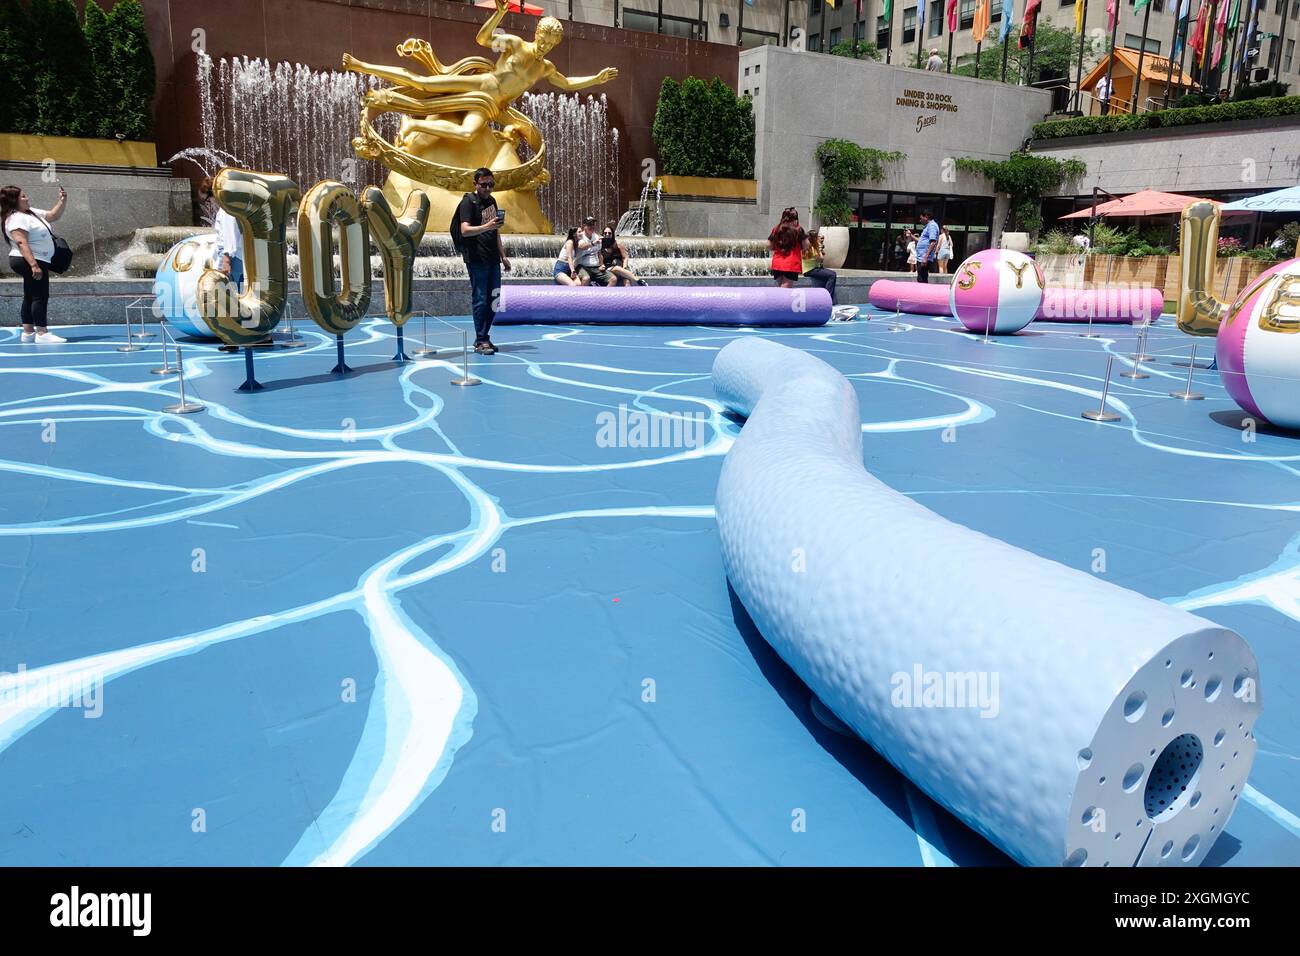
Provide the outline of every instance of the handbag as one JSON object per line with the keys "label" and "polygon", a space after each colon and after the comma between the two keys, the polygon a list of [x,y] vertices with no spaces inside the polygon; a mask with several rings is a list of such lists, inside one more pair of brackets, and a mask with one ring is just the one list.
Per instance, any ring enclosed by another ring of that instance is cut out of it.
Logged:
{"label": "handbag", "polygon": [[54,252],[48,264],[51,271],[57,274],[62,274],[66,272],[72,263],[73,255],[72,251],[66,240],[54,234],[52,229],[42,217],[37,216],[50,232],[54,247]]}

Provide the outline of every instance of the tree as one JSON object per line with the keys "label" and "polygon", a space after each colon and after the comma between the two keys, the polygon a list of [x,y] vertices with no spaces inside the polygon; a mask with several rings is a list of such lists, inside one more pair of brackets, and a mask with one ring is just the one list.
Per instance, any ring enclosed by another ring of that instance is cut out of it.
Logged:
{"label": "tree", "polygon": [[980,174],[992,181],[995,191],[1009,195],[1011,203],[1008,214],[1010,228],[1019,228],[1029,232],[1037,232],[1042,226],[1040,206],[1042,195],[1066,182],[1076,180],[1086,175],[1087,165],[1079,159],[1060,160],[1017,151],[1004,161],[959,157],[955,166],[960,170]]}
{"label": "tree", "polygon": [[707,84],[699,78],[688,77],[680,83],[666,77],[662,82],[652,132],[663,174],[717,177],[753,178],[755,130],[751,99],[739,96],[717,76]]}
{"label": "tree", "polygon": [[[1006,82],[1010,84],[1033,83],[1041,72],[1054,76],[1073,77],[1078,58],[1078,35],[1072,30],[1059,27],[1040,18],[1037,25],[1034,43],[1034,76],[1029,76],[1029,48],[1019,49],[1018,44],[1021,31],[1019,26],[1013,27],[1007,37],[1008,55]],[[1002,45],[999,41],[998,28],[991,27],[985,37],[980,55],[978,76],[983,79],[1001,80]],[[976,63],[954,66],[953,74],[976,77]],[[1092,58],[1089,46],[1085,43],[1085,65]]]}
{"label": "tree", "polygon": [[868,58],[878,61],[882,59],[882,53],[876,45],[862,40],[851,40],[838,43],[831,47],[829,51],[831,55],[862,59]]}
{"label": "tree", "polygon": [[93,96],[89,101],[93,124],[92,135],[109,138],[114,132],[110,118],[116,109],[119,95],[118,68],[114,62],[111,26],[108,16],[94,0],[87,0],[85,9],[83,30],[90,59],[93,79]]}
{"label": "tree", "polygon": [[34,98],[37,119],[34,132],[46,135],[83,136],[93,133],[92,117],[87,105],[94,97],[93,76],[84,38],[72,0],[31,0],[31,18],[34,41],[27,69],[34,67]]}
{"label": "tree", "polygon": [[26,7],[17,0],[0,0],[0,76],[5,77],[5,93],[0,98],[0,132],[23,133],[35,132],[36,123],[33,44],[34,40],[30,15]]}
{"label": "tree", "polygon": [[110,113],[109,134],[121,134],[131,140],[146,140],[152,135],[153,123],[152,107],[156,86],[155,62],[149,46],[143,8],[138,0],[120,0],[108,15],[109,28],[112,44],[112,61],[117,79],[115,86],[117,97],[116,109]]}

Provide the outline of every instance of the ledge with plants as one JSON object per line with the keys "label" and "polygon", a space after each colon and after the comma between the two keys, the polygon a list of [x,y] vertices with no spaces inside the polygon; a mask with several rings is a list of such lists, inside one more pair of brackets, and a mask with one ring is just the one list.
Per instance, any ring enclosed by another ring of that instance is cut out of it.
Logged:
{"label": "ledge with plants", "polygon": [[1262,98],[1220,104],[1168,109],[1150,113],[1089,116],[1047,121],[1034,125],[1031,136],[1035,143],[1053,139],[1139,130],[1170,128],[1201,124],[1262,119],[1276,117],[1295,117],[1300,124],[1300,96]]}
{"label": "ledge with plants", "polygon": [[1035,233],[1042,227],[1041,202],[1043,196],[1086,175],[1087,167],[1083,161],[1076,159],[1065,160],[1031,155],[1024,151],[1010,154],[1007,160],[999,161],[963,157],[957,158],[955,165],[959,170],[984,176],[991,181],[995,190],[1011,198],[1005,230]]}
{"label": "ledge with plants", "polygon": [[152,103],[156,85],[154,60],[149,47],[143,8],[138,0],[121,0],[107,14],[95,0],[88,0],[81,23],[72,0],[0,0],[0,75],[5,76],[6,92],[0,99],[0,159],[23,161],[53,160],[61,163],[157,167],[157,155],[148,139],[152,133]]}
{"label": "ledge with plants", "polygon": [[848,140],[833,138],[821,142],[814,153],[823,179],[813,210],[814,216],[819,225],[825,264],[830,269],[840,268],[847,257],[849,241],[848,228],[854,216],[848,189],[853,183],[882,180],[886,173],[886,165],[903,160],[903,153],[860,146]]}

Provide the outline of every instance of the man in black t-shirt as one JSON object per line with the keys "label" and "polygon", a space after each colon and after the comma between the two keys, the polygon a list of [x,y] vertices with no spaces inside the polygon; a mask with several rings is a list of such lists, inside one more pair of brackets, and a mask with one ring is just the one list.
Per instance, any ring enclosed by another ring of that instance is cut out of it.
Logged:
{"label": "man in black t-shirt", "polygon": [[475,351],[479,354],[495,354],[497,349],[490,339],[490,329],[494,319],[501,281],[501,270],[511,268],[498,232],[505,218],[498,213],[491,190],[495,185],[492,172],[486,168],[480,168],[474,173],[475,192],[464,196],[459,204],[456,216],[460,231],[462,256],[467,266],[471,285],[471,304],[476,336]]}

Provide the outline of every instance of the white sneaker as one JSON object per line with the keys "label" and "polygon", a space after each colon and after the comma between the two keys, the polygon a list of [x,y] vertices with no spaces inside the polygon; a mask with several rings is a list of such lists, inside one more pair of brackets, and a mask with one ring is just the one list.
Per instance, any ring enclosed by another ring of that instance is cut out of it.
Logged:
{"label": "white sneaker", "polygon": [[31,343],[35,341],[36,333],[32,332],[31,333],[25,332],[21,332],[21,343]]}
{"label": "white sneaker", "polygon": [[35,335],[35,342],[38,344],[59,344],[66,343],[66,339],[49,331]]}

